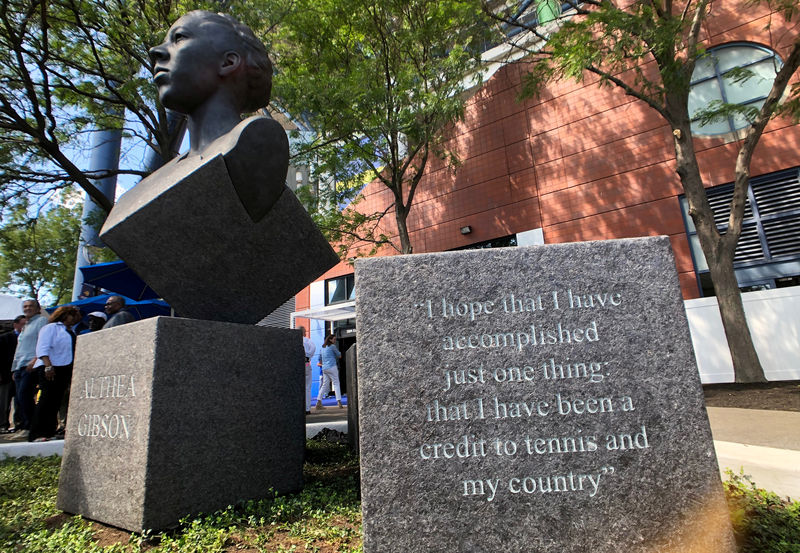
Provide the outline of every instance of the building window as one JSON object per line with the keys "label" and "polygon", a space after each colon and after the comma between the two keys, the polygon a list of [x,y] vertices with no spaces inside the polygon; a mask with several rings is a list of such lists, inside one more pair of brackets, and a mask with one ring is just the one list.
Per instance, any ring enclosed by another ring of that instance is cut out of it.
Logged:
{"label": "building window", "polygon": [[[355,285],[354,274],[347,275],[325,280],[325,304],[326,306],[355,300]],[[331,333],[339,335],[344,330],[355,328],[355,318],[348,319],[325,323],[325,334]]]}
{"label": "building window", "polygon": [[335,278],[325,280],[325,306],[348,301],[355,299],[355,290],[354,273]]}
{"label": "building window", "polygon": [[[774,51],[764,47],[747,43],[735,43],[707,50],[707,55],[698,59],[692,76],[690,93],[688,103],[692,132],[701,135],[714,135],[728,133],[747,127],[749,123],[743,114],[739,113],[702,124],[698,119],[699,112],[709,107],[712,102],[720,102],[745,106],[760,109],[771,88],[776,75],[783,63]],[[751,72],[751,77],[742,80],[738,69],[745,69]]]}
{"label": "building window", "polygon": [[[740,287],[744,291],[797,285],[800,280],[800,167],[751,178],[742,227],[742,232],[735,255],[734,266]],[[688,213],[688,202],[682,196],[680,201],[699,285],[703,296],[713,296],[714,292],[705,258],[701,250],[695,227]],[[707,190],[708,199],[714,212],[717,227],[723,233],[727,227],[727,218],[734,184],[725,184]]]}
{"label": "building window", "polygon": [[521,36],[528,29],[534,29],[556,19],[562,14],[574,8],[573,2],[560,2],[556,0],[524,0],[513,10],[496,12],[499,16],[507,18],[509,22],[500,25],[505,38],[491,40],[482,45],[481,51],[485,52],[499,45],[504,44],[506,40]]}

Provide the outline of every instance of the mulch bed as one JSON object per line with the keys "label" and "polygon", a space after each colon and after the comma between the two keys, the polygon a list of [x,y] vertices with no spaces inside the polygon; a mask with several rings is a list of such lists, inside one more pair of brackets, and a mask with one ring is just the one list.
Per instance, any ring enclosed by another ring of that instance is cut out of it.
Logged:
{"label": "mulch bed", "polygon": [[726,407],[750,409],[779,410],[800,412],[800,381],[793,381],[771,382],[760,384],[713,384],[703,386],[707,406],[714,407]]}

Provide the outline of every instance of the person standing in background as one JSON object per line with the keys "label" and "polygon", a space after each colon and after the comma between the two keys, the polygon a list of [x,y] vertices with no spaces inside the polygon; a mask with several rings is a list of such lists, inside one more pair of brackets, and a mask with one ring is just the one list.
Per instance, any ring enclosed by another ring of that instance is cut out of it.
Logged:
{"label": "person standing in background", "polygon": [[108,319],[103,328],[110,328],[135,321],[135,317],[125,308],[126,302],[124,298],[120,296],[110,296],[107,300],[104,309],[108,317]]}
{"label": "person standing in background", "polygon": [[333,383],[338,407],[343,408],[341,400],[341,390],[339,380],[338,360],[342,356],[335,344],[336,339],[334,334],[329,334],[323,343],[321,355],[323,382],[320,387],[317,400],[316,409],[322,409],[322,399],[327,393]]}
{"label": "person standing in background", "polygon": [[100,330],[103,328],[107,321],[107,315],[102,312],[96,311],[91,313],[87,316],[88,320],[88,328],[82,330],[77,334],[83,334]]}
{"label": "person standing in background", "polygon": [[48,439],[56,435],[57,425],[57,415],[65,391],[71,382],[76,336],[71,328],[82,320],[82,316],[77,307],[66,305],[57,308],[50,317],[49,323],[42,328],[39,334],[36,350],[37,359],[35,366],[39,379],[41,395],[36,407],[28,440],[32,441]]}
{"label": "person standing in background", "polygon": [[40,330],[47,324],[47,318],[42,315],[39,302],[33,298],[23,302],[23,312],[27,321],[19,336],[13,364],[13,377],[16,387],[15,391],[20,414],[20,426],[23,431],[20,437],[27,438],[33,419],[35,405],[34,401],[35,389],[37,383],[34,368],[36,360],[36,347]]}

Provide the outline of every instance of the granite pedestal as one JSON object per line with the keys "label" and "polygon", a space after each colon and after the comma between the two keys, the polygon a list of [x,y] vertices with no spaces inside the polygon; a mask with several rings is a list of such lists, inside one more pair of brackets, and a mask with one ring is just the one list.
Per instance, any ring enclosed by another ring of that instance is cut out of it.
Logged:
{"label": "granite pedestal", "polygon": [[358,392],[364,553],[524,552],[733,553],[735,549],[669,238],[653,238],[376,258],[356,261],[358,354]]}
{"label": "granite pedestal", "polygon": [[242,500],[301,490],[304,447],[304,356],[300,331],[217,322],[159,317],[80,336],[78,340],[57,505],[62,510],[128,530],[161,529],[176,525],[181,517],[200,512],[211,512]]}

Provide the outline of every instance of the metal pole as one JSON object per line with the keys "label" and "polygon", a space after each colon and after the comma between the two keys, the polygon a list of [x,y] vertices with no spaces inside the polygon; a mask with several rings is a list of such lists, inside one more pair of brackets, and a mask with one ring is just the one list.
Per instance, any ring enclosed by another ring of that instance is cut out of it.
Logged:
{"label": "metal pole", "polygon": [[[72,300],[79,299],[83,282],[83,275],[79,268],[93,263],[89,247],[102,247],[96,226],[101,222],[103,211],[87,194],[84,200],[81,231],[74,278]],[[111,171],[118,169],[122,135],[122,129],[98,130],[93,132],[92,141],[92,151],[89,168],[90,172]],[[113,175],[102,179],[95,179],[94,184],[113,204],[116,192],[117,176]]]}
{"label": "metal pole", "polygon": [[[175,157],[178,153],[185,134],[187,123],[187,119],[185,115],[171,111],[167,111],[167,127],[170,140],[168,147],[170,151],[169,159]],[[148,173],[152,173],[163,165],[165,161],[162,155],[153,148],[148,148],[145,159],[145,163]]]}

